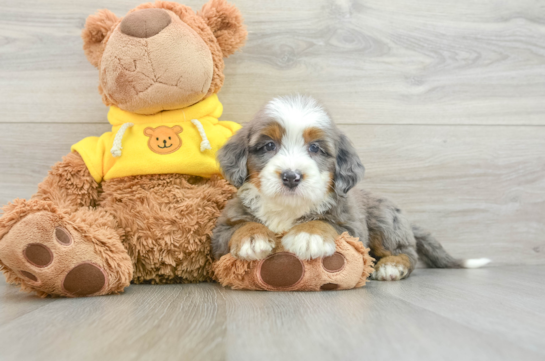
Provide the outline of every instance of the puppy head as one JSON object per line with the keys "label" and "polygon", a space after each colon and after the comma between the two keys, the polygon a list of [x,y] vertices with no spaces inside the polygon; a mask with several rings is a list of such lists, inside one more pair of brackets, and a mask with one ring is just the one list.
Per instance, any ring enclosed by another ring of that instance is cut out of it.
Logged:
{"label": "puppy head", "polygon": [[223,173],[227,180],[238,188],[249,182],[264,196],[296,205],[304,203],[321,204],[332,191],[343,197],[363,177],[364,168],[354,148],[348,139],[334,124],[326,112],[313,98],[298,95],[275,98],[271,101],[256,115],[254,119],[230,139],[217,155]]}

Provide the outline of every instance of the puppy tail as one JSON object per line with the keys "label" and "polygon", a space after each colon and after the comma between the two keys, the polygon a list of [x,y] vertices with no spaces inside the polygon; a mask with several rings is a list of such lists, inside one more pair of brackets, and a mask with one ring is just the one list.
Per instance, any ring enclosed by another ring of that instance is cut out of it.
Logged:
{"label": "puppy tail", "polygon": [[429,232],[417,226],[413,225],[412,228],[413,233],[416,240],[417,250],[420,259],[430,268],[479,268],[491,262],[491,260],[487,258],[467,259],[454,259]]}

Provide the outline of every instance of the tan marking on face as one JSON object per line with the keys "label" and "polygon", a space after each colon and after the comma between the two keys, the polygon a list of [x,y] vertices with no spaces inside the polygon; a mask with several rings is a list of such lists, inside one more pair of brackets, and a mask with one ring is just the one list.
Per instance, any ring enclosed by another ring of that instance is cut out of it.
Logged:
{"label": "tan marking on face", "polygon": [[269,137],[273,140],[278,144],[281,142],[282,138],[285,133],[285,129],[279,124],[275,122],[273,122],[269,124],[262,130],[261,134]]}
{"label": "tan marking on face", "polygon": [[252,183],[259,191],[261,186],[260,173],[257,169],[256,170],[250,162],[248,164],[248,174],[249,182]]}
{"label": "tan marking on face", "polygon": [[325,133],[322,129],[315,127],[310,127],[305,129],[303,133],[303,137],[305,141],[305,144],[308,144],[317,140],[322,139],[324,138],[325,134]]}
{"label": "tan marking on face", "polygon": [[264,225],[256,222],[247,222],[236,230],[231,238],[229,242],[229,247],[232,253],[238,254],[243,244],[254,236],[258,235],[263,236],[271,240],[277,241],[276,240],[275,234],[271,231]]}
{"label": "tan marking on face", "polygon": [[328,192],[331,193],[335,192],[335,184],[334,179],[335,175],[334,172],[329,172]]}
{"label": "tan marking on face", "polygon": [[339,235],[335,229],[328,223],[320,220],[316,220],[297,225],[292,228],[288,233],[296,234],[306,232],[304,233],[319,235],[326,241],[334,241]]}
{"label": "tan marking on face", "polygon": [[147,127],[144,131],[144,133],[148,138],[149,136],[148,147],[155,153],[163,155],[172,153],[179,149],[182,145],[182,141],[178,134],[182,132],[183,130],[181,126],[176,125],[175,127],[160,126],[156,128]]}

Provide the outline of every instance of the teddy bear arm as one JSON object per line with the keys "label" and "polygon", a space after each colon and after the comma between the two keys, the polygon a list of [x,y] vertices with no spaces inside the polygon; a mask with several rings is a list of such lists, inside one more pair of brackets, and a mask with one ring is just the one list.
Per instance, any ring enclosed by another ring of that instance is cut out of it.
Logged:
{"label": "teddy bear arm", "polygon": [[38,192],[31,197],[34,199],[53,202],[57,207],[68,210],[74,211],[81,207],[93,207],[97,204],[100,185],[95,181],[84,162],[81,156],[76,152],[72,152],[62,158],[64,159],[57,163],[52,167],[47,176],[38,186]]}

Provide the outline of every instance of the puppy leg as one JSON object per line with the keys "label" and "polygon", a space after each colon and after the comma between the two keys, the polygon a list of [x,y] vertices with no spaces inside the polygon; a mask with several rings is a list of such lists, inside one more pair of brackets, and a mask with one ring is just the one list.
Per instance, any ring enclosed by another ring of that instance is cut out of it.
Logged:
{"label": "puppy leg", "polygon": [[282,244],[286,250],[295,254],[299,259],[308,260],[332,255],[335,251],[335,240],[338,235],[337,231],[328,223],[324,221],[320,221],[316,220],[297,225],[290,230],[282,239]]}
{"label": "puppy leg", "polygon": [[269,255],[275,246],[275,234],[262,224],[254,222],[246,222],[235,231],[229,242],[229,247],[231,255],[236,258],[247,260],[257,260],[262,259]]}
{"label": "puppy leg", "polygon": [[371,254],[377,261],[375,268],[375,272],[371,275],[372,279],[384,281],[395,281],[408,277],[415,267],[418,259],[416,248],[416,242],[411,227],[410,223],[398,208],[391,202],[386,199],[380,198],[371,198],[367,217]]}
{"label": "puppy leg", "polygon": [[235,197],[228,201],[221,215],[217,221],[215,229],[213,231],[211,242],[213,256],[217,261],[226,254],[231,253],[235,258],[251,260],[261,259],[269,255],[276,245],[276,235],[249,213],[243,205],[238,197]]}

